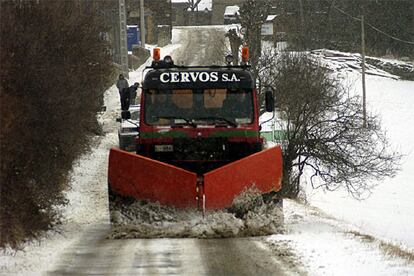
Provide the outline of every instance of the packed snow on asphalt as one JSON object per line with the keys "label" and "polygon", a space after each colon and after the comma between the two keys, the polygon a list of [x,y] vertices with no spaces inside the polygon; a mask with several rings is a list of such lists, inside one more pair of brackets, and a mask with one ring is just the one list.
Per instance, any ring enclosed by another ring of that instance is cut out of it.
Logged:
{"label": "packed snow on asphalt", "polygon": [[[265,249],[276,265],[280,263],[288,275],[414,275],[414,203],[412,199],[414,195],[414,154],[412,142],[414,130],[411,126],[414,116],[414,81],[405,81],[385,72],[370,68],[375,74],[367,75],[367,100],[371,111],[382,116],[383,126],[388,132],[388,136],[396,149],[405,154],[401,170],[396,177],[379,183],[366,200],[357,201],[343,191],[329,192],[320,189],[315,191],[306,185],[306,204],[290,200],[284,200],[284,232],[273,234],[276,230],[260,233],[267,235],[254,239],[254,243]],[[79,159],[74,166],[71,181],[72,188],[66,195],[70,204],[64,208],[64,223],[55,231],[50,231],[37,241],[27,243],[22,251],[3,250],[0,254],[0,275],[40,275],[66,264],[61,259],[66,249],[79,243],[87,230],[96,225],[106,225],[109,220],[106,173],[109,148],[117,146],[117,125],[114,120],[119,116],[119,98],[117,89],[113,86],[105,92],[106,113],[98,114],[106,136],[96,138],[96,144],[94,148]],[[145,205],[137,203],[135,217],[142,218],[144,213],[150,217],[150,223],[144,226],[127,222],[129,219],[118,214],[118,221],[129,229],[109,232],[114,238],[157,237],[162,237],[166,229],[150,227],[168,224],[176,236],[208,238],[210,233],[221,233],[221,237],[235,236],[239,235],[246,236],[246,220],[232,220],[232,213],[217,213],[208,215],[205,220],[200,219],[201,214],[193,213],[182,214],[166,209],[156,204]],[[313,55],[342,73],[345,80],[354,83],[354,93],[359,93],[360,72],[357,67],[350,67],[339,59],[334,60],[316,51]],[[190,44],[197,31],[197,27],[193,27],[195,33],[188,33],[185,28],[174,28],[173,33],[173,44],[162,48],[162,54],[183,55],[182,44]],[[150,64],[149,60],[142,67],[130,74],[130,83],[143,81],[141,73],[144,66]],[[192,239],[175,239],[170,242],[185,247]],[[210,27],[223,31],[229,27],[216,26]],[[217,244],[227,244],[227,239],[218,240]],[[187,222],[179,227],[179,220]]]}
{"label": "packed snow on asphalt", "polygon": [[109,237],[114,239],[145,238],[226,238],[258,236],[268,235],[282,232],[283,220],[283,211],[279,202],[275,201],[265,201],[262,196],[259,190],[253,186],[243,192],[235,198],[231,207],[226,210],[208,211],[204,214],[197,210],[181,210],[174,208],[163,206],[157,203],[151,203],[143,201],[137,201],[131,204],[121,204],[111,203],[111,211],[112,225]]}

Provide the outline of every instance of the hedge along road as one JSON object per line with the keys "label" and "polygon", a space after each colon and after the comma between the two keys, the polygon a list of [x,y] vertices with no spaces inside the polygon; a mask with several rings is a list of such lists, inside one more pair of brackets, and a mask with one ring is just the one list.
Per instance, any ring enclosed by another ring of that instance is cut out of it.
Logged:
{"label": "hedge along road", "polygon": [[[255,275],[284,275],[289,272],[288,265],[284,268],[276,253],[269,250],[263,245],[260,238],[201,239],[178,238],[170,239],[108,239],[111,228],[107,223],[100,223],[91,226],[83,233],[78,241],[64,251],[55,267],[47,275]],[[222,64],[226,52],[223,29],[214,27],[188,27],[180,28],[173,40],[182,45],[171,55],[177,64],[196,65]]]}

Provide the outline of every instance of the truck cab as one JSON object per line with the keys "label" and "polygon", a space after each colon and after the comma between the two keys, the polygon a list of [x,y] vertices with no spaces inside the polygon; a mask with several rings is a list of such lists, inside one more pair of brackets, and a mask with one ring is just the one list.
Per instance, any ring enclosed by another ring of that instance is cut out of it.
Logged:
{"label": "truck cab", "polygon": [[170,66],[164,64],[152,66],[145,76],[141,98],[140,134],[137,140],[137,154],[145,156],[199,173],[203,173],[262,150],[263,141],[259,134],[257,98],[252,76],[247,66],[224,66],[194,67]]}
{"label": "truck cab", "polygon": [[[108,177],[110,202],[120,196],[146,200],[180,208],[197,208],[202,210],[226,208],[231,206],[234,199],[246,189],[253,188],[264,194],[277,192],[281,189],[282,167],[282,154],[280,145],[262,150],[263,141],[259,134],[258,105],[254,81],[247,65],[248,49],[242,48],[242,65],[231,65],[231,57],[226,57],[227,66],[176,66],[168,55],[162,61],[158,51],[154,51],[154,61],[148,70],[142,83],[139,135],[136,139],[136,154],[113,148],[109,152]],[[274,106],[272,91],[266,91],[266,111],[272,111]]]}

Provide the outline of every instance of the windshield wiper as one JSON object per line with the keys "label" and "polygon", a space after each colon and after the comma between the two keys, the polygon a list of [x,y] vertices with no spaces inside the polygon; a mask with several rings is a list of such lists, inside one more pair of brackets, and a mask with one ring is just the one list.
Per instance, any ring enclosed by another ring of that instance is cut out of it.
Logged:
{"label": "windshield wiper", "polygon": [[196,120],[219,120],[228,124],[229,125],[234,126],[232,127],[237,127],[237,123],[236,123],[233,121],[229,119],[223,117],[217,116],[209,116],[205,117],[198,117],[193,119]]}
{"label": "windshield wiper", "polygon": [[[177,116],[155,116],[156,119],[168,119],[175,120],[173,119],[182,120],[186,122],[186,124],[187,124],[195,128],[197,127],[197,123],[196,125],[191,119],[183,117]],[[174,125],[180,125],[178,124],[174,122]]]}

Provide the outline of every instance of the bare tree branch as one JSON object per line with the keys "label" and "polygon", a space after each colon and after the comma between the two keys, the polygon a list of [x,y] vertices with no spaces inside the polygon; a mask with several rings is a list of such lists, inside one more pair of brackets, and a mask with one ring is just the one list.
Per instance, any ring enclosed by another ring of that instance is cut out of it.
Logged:
{"label": "bare tree branch", "polygon": [[349,96],[348,90],[327,70],[304,54],[293,54],[289,53],[279,54],[273,52],[264,54],[259,64],[262,79],[270,84],[276,84],[276,106],[282,120],[288,145],[284,151],[284,177],[283,181],[285,195],[296,197],[292,192],[298,192],[297,182],[305,169],[310,170],[312,174],[310,180],[313,187],[323,186],[328,190],[334,190],[340,187],[345,187],[352,196],[359,197],[374,186],[370,180],[394,176],[399,167],[400,154],[392,151],[384,132],[381,127],[378,117],[369,115],[366,128],[362,128],[363,116],[359,98],[355,96]]}

